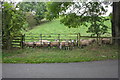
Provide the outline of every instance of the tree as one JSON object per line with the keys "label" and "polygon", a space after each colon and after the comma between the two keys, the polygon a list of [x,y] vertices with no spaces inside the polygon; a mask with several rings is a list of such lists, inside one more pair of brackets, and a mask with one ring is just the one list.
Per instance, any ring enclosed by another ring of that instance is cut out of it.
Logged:
{"label": "tree", "polygon": [[120,21],[119,23],[120,19],[120,2],[113,2],[113,7],[112,20],[112,36],[116,38],[117,39],[113,39],[114,44],[120,46]]}
{"label": "tree", "polygon": [[43,19],[45,17],[45,13],[47,10],[46,11],[46,6],[44,2],[22,2],[18,4],[17,7],[24,12],[35,12],[35,18],[37,21],[39,25],[39,21]]}
{"label": "tree", "polygon": [[[107,33],[107,31],[108,27],[103,23],[107,20],[108,20],[107,18],[102,16],[103,15],[108,11],[102,6],[102,2],[85,2],[81,3],[77,2],[79,3],[67,2],[69,3],[63,2],[58,3],[52,2],[54,3],[48,3],[48,10],[47,17],[50,21],[51,20],[55,18],[59,18],[57,17],[62,16],[61,23],[62,23],[70,28],[71,27],[80,27],[78,26],[85,25],[87,28],[88,26],[88,31],[86,32],[91,33],[93,34],[90,36],[97,35],[97,37],[99,37],[103,34]],[[72,10],[69,10],[71,8],[72,6]],[[70,12],[67,12],[68,9]],[[76,12],[73,11],[77,10],[76,11]]]}
{"label": "tree", "polygon": [[12,40],[14,37],[15,36],[22,34],[21,31],[25,28],[24,24],[26,24],[25,18],[23,12],[19,10],[16,10],[16,9],[12,3],[4,2],[3,1],[2,8],[3,8],[2,11],[3,9],[2,14],[2,32],[3,46],[5,48],[10,49],[11,47]]}

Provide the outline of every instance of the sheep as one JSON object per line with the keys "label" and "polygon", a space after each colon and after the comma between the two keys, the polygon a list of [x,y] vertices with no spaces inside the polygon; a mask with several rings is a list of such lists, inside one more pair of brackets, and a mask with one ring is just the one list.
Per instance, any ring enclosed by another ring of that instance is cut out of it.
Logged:
{"label": "sheep", "polygon": [[111,39],[107,38],[103,38],[101,42],[103,43],[101,44],[111,44]]}
{"label": "sheep", "polygon": [[47,47],[51,45],[50,44],[51,42],[47,40],[41,40],[43,41],[40,40],[41,43],[42,41],[43,47]]}
{"label": "sheep", "polygon": [[50,47],[59,47],[60,43],[59,41],[52,41],[54,42],[50,42]]}
{"label": "sheep", "polygon": [[73,42],[69,41],[61,41],[60,44],[59,48],[62,49],[64,48],[69,50],[69,48],[70,50],[73,45]]}
{"label": "sheep", "polygon": [[75,46],[75,42],[76,41],[72,40],[70,42],[69,40],[70,46]]}
{"label": "sheep", "polygon": [[24,46],[29,47],[35,47],[35,42],[23,42]]}
{"label": "sheep", "polygon": [[47,42],[43,42],[43,47],[47,47],[51,45],[49,44],[52,42],[48,41]]}
{"label": "sheep", "polygon": [[80,47],[83,48],[85,46],[87,46],[91,44],[91,40],[81,40],[80,43]]}
{"label": "sheep", "polygon": [[84,41],[80,41],[80,45],[84,46],[88,46],[90,43],[90,41],[88,40],[82,40]]}
{"label": "sheep", "polygon": [[65,42],[67,41],[61,41],[60,44],[59,48],[62,49],[63,46],[65,46]]}
{"label": "sheep", "polygon": [[91,44],[95,42],[95,39],[88,39],[88,40],[90,43]]}
{"label": "sheep", "polygon": [[79,46],[77,45],[81,43],[78,42],[80,42],[84,39],[79,39],[81,40],[77,40],[74,42],[75,46]]}
{"label": "sheep", "polygon": [[39,42],[35,42],[35,46],[38,47],[47,47],[50,43],[50,41],[46,40],[40,40]]}
{"label": "sheep", "polygon": [[77,40],[77,44],[81,44],[80,45],[81,47],[90,45],[91,44],[95,42],[95,39],[80,39],[79,43],[78,42]]}
{"label": "sheep", "polygon": [[78,45],[78,41],[76,40],[74,40],[73,44],[74,42],[74,46],[77,46]]}
{"label": "sheep", "polygon": [[40,42],[35,42],[35,47],[40,47],[44,44]]}
{"label": "sheep", "polygon": [[75,40],[73,40],[69,41],[70,50],[71,49],[75,47],[77,45]]}

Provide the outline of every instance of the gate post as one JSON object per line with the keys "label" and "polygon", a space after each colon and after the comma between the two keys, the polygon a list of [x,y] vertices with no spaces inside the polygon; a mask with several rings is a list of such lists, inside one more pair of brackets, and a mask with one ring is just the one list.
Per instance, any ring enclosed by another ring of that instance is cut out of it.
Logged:
{"label": "gate post", "polygon": [[60,34],[58,34],[58,39],[60,42]]}
{"label": "gate post", "polygon": [[40,39],[41,41],[40,42],[42,47],[42,34],[40,34]]}
{"label": "gate post", "polygon": [[25,34],[21,36],[21,48],[24,48],[25,36]]}
{"label": "gate post", "polygon": [[58,34],[59,45],[60,47],[60,34]]}
{"label": "gate post", "polygon": [[78,48],[80,45],[80,33],[78,33]]}

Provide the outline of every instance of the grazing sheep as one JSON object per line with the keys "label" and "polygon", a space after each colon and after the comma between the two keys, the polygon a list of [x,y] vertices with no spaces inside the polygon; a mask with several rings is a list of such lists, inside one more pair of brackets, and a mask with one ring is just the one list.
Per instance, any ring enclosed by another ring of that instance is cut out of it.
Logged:
{"label": "grazing sheep", "polygon": [[75,40],[73,40],[70,42],[70,46],[75,46]]}
{"label": "grazing sheep", "polygon": [[74,42],[76,47],[77,46],[79,45],[77,44],[81,44],[78,42],[80,42],[84,39],[79,39],[81,40],[77,40]]}
{"label": "grazing sheep", "polygon": [[86,40],[84,39],[80,39],[80,41]]}
{"label": "grazing sheep", "polygon": [[50,47],[59,47],[60,43],[61,42],[55,41],[51,42],[50,43]]}
{"label": "grazing sheep", "polygon": [[103,38],[102,40],[102,44],[111,44],[111,39],[107,38]]}
{"label": "grazing sheep", "polygon": [[78,46],[78,44],[81,44],[79,43],[85,39],[79,39],[81,40],[77,40],[74,42],[75,46]]}
{"label": "grazing sheep", "polygon": [[47,42],[43,42],[43,47],[47,47],[51,45],[49,44],[52,42],[48,41]]}
{"label": "grazing sheep", "polygon": [[84,41],[80,41],[80,44],[83,46],[87,46],[91,43],[90,42],[89,40],[82,40]]}
{"label": "grazing sheep", "polygon": [[23,42],[24,46],[29,47],[35,47],[35,42]]}
{"label": "grazing sheep", "polygon": [[68,50],[69,49],[71,50],[77,45],[75,40],[72,40],[70,41],[69,42]]}
{"label": "grazing sheep", "polygon": [[51,41],[45,40],[40,40],[39,42],[35,42],[35,46],[38,47],[45,47],[49,46],[50,42]]}
{"label": "grazing sheep", "polygon": [[72,46],[72,42],[70,41],[63,41],[61,43],[60,41],[60,45],[59,48],[62,49],[63,49],[63,48],[67,50],[72,49],[70,47]]}
{"label": "grazing sheep", "polygon": [[69,44],[70,48],[74,48],[77,44],[75,40],[71,40],[70,42],[69,40]]}
{"label": "grazing sheep", "polygon": [[74,40],[74,46],[77,46],[78,45],[78,41],[76,40]]}
{"label": "grazing sheep", "polygon": [[95,39],[88,39],[88,40],[90,43],[91,44],[95,42]]}
{"label": "grazing sheep", "polygon": [[80,43],[81,48],[84,48],[82,47],[86,46],[90,45],[90,41],[88,40],[81,40]]}
{"label": "grazing sheep", "polygon": [[35,42],[35,47],[40,47],[44,44],[40,42]]}
{"label": "grazing sheep", "polygon": [[66,44],[67,46],[66,41],[61,41],[60,44],[59,48],[62,49],[65,45]]}
{"label": "grazing sheep", "polygon": [[[95,39],[80,39],[80,43],[79,43],[81,47],[90,45],[91,44],[95,42]],[[77,43],[78,45],[78,40]]]}

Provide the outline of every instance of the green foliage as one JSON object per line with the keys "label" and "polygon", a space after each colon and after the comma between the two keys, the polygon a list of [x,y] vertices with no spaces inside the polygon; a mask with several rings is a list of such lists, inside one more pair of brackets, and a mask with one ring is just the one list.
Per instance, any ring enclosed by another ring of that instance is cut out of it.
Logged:
{"label": "green foliage", "polygon": [[37,25],[37,20],[35,19],[35,15],[32,14],[32,12],[26,12],[25,15],[27,23],[28,21],[28,25],[29,27],[27,28],[31,29],[35,26]]}
{"label": "green foliage", "polygon": [[45,12],[47,11],[46,8],[46,4],[43,2],[22,2],[17,5],[19,9],[23,11],[24,12],[35,12],[35,18],[38,22],[39,24],[39,21],[43,19],[45,16]]}
{"label": "green foliage", "polygon": [[25,24],[25,18],[23,13],[21,12],[23,11],[16,10],[12,5],[12,4],[5,2],[3,5],[4,9],[3,7],[3,13],[2,11],[3,14],[3,18],[2,16],[3,20],[3,36],[8,35],[7,33],[10,32],[10,36],[13,36],[21,33],[21,31],[24,27],[23,28],[23,24]]}
{"label": "green foliage", "polygon": [[[108,11],[102,6],[102,2],[88,2],[78,3],[80,2],[76,3],[71,2],[67,3],[69,2],[64,2],[58,3],[52,2],[54,3],[49,3],[48,6],[48,12],[47,19],[51,20],[55,18],[59,18],[57,17],[62,16],[61,23],[65,24],[64,25],[69,27],[70,29],[71,27],[75,28],[83,25],[88,27],[88,31],[86,32],[91,33],[93,34],[91,35],[95,35],[99,36],[103,34],[107,33],[108,27],[104,24],[106,20],[108,20],[107,18],[102,16],[103,15]],[[72,8],[74,9],[70,10],[70,12],[66,13],[67,11],[72,5]],[[76,12],[71,11],[73,10],[76,10]]]}
{"label": "green foliage", "polygon": [[91,25],[89,27],[87,32],[90,33],[94,33],[92,35],[94,36],[95,35],[99,36],[98,37],[102,35],[103,35],[108,32],[108,26],[105,24],[104,24],[107,19],[105,17],[93,16],[91,22],[90,20]]}
{"label": "green foliage", "polygon": [[[46,12],[46,18],[49,20],[53,20],[51,19],[58,18],[60,14],[60,12],[64,11],[63,12],[73,3],[71,2],[66,2],[68,3],[64,2],[48,2],[47,5],[47,11],[49,12]],[[62,14],[62,13],[61,12],[61,14]]]}
{"label": "green foliage", "polygon": [[11,44],[11,40],[12,40],[14,36],[21,34],[21,31],[27,26],[22,26],[25,24],[26,24],[25,18],[23,13],[21,12],[23,11],[17,10],[16,9],[13,5],[14,4],[10,3],[5,2],[1,5],[3,6],[2,16],[3,14],[2,19],[3,25],[2,29],[3,41],[5,41],[7,42],[2,44],[8,46],[6,45]]}

